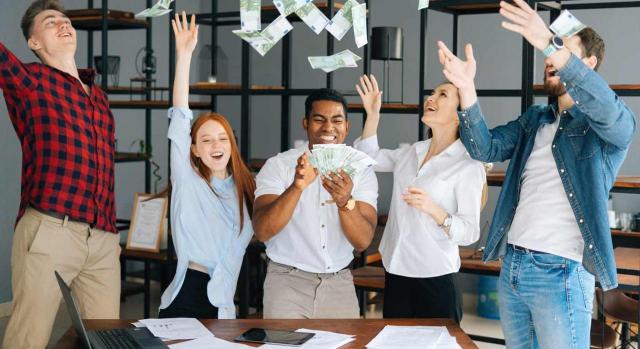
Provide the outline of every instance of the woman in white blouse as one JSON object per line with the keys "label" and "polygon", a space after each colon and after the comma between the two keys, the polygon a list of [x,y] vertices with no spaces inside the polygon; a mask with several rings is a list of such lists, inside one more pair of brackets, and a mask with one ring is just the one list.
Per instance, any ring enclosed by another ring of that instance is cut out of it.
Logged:
{"label": "woman in white blouse", "polygon": [[480,235],[479,220],[486,180],[486,173],[482,163],[472,159],[459,139],[459,121],[457,113],[459,105],[458,91],[451,83],[438,85],[424,103],[424,114],[421,121],[430,128],[432,138],[393,150],[379,149],[376,132],[380,118],[381,96],[376,79],[365,75],[360,78],[360,83],[356,88],[362,99],[367,116],[362,136],[354,142],[354,147],[372,156],[377,162],[375,170],[381,172],[394,172],[393,187],[389,216],[379,248],[385,269],[385,287],[383,313],[384,318],[440,318],[449,317],[460,323],[462,315],[462,300],[456,284],[456,274],[460,268],[459,245],[468,245],[477,241]]}

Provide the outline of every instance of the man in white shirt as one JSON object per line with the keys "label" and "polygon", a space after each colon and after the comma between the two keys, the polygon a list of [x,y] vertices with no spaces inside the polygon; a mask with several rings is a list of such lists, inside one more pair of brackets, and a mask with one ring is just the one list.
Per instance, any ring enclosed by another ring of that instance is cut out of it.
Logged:
{"label": "man in white shirt", "polygon": [[303,126],[307,133],[309,143],[302,148],[289,150],[269,159],[256,178],[256,200],[254,206],[253,225],[256,236],[267,245],[266,253],[270,260],[264,286],[264,318],[359,318],[359,308],[349,267],[353,257],[353,250],[362,251],[368,247],[372,239],[377,221],[377,205],[378,186],[375,174],[370,167],[351,178],[343,171],[320,178],[307,157],[314,144],[342,144],[348,134],[347,105],[345,98],[337,91],[330,89],[320,89],[306,98]]}

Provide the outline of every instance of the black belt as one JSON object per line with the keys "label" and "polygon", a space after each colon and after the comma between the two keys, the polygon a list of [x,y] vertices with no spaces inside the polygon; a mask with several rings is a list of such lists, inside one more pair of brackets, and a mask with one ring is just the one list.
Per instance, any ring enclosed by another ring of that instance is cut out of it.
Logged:
{"label": "black belt", "polygon": [[512,246],[514,250],[523,252],[539,254],[549,254],[546,252],[544,252],[530,249],[515,245],[511,244],[509,245]]}
{"label": "black belt", "polygon": [[95,224],[93,223],[89,223],[77,220],[70,219],[68,215],[62,214],[57,212],[47,211],[31,206],[30,207],[42,214],[54,218],[64,221],[65,219],[70,222],[80,223],[83,224],[87,224],[92,228],[94,228]]}

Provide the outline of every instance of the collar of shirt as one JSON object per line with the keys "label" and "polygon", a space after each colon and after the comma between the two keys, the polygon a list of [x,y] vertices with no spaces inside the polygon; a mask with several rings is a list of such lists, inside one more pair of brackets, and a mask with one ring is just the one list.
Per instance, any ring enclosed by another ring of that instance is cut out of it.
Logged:
{"label": "collar of shirt", "polygon": [[421,142],[416,143],[415,150],[418,172],[418,176],[423,175],[426,167],[431,164],[435,165],[440,168],[445,167],[448,163],[452,164],[460,160],[460,156],[466,153],[466,149],[460,139],[458,139],[446,148],[440,153],[431,158],[422,168],[421,165],[431,145],[432,138]]}

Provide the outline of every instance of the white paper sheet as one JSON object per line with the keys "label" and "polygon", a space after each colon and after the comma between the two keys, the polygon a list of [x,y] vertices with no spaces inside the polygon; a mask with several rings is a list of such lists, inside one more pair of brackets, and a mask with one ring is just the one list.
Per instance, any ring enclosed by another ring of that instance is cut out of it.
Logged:
{"label": "white paper sheet", "polygon": [[166,319],[147,319],[139,320],[139,322],[149,329],[152,332],[154,336],[169,340],[176,340],[193,339],[210,336],[214,336],[201,322],[194,318],[170,318]]}
{"label": "white paper sheet", "polygon": [[374,339],[367,344],[366,348],[373,349],[436,349],[436,347],[443,337],[450,337],[446,327],[414,326],[395,326],[387,325]]}

